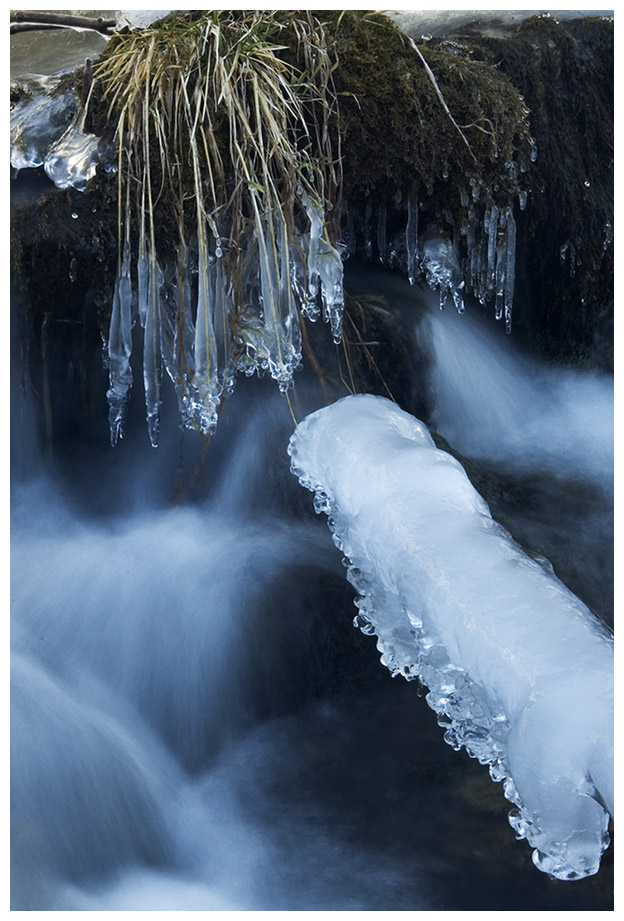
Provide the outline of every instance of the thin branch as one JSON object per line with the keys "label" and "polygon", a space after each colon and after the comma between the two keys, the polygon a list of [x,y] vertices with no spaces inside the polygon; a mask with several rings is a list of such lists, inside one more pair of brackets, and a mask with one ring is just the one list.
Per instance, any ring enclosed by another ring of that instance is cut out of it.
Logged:
{"label": "thin branch", "polygon": [[11,30],[12,34],[19,31],[27,31],[37,28],[48,28],[52,27],[88,29],[105,34],[112,32],[116,27],[117,23],[115,19],[93,18],[81,16],[52,13],[41,11],[16,11],[10,13]]}
{"label": "thin branch", "polygon": [[44,30],[59,31],[61,27],[53,25],[29,23],[24,23],[22,24],[12,24],[10,27],[10,33],[11,35],[19,33]]}

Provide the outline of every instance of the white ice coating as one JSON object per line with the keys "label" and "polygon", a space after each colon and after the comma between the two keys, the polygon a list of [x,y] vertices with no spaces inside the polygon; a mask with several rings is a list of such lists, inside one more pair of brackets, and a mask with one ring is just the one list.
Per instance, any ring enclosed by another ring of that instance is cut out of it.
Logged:
{"label": "white ice coating", "polygon": [[426,701],[436,712],[448,743],[489,765],[492,779],[504,782],[504,795],[515,805],[509,819],[519,838],[528,838],[536,866],[557,879],[575,879],[596,873],[606,845],[609,813],[613,814],[613,639],[589,610],[551,572],[526,555],[491,517],[486,503],[473,488],[459,462],[436,447],[424,424],[382,397],[355,394],[309,415],[296,429],[289,446],[293,472],[315,495],[315,509],[327,513],[335,544],[345,553],[348,578],[358,591],[356,624],[366,633],[376,633],[382,661],[394,675],[420,679],[429,689]]}

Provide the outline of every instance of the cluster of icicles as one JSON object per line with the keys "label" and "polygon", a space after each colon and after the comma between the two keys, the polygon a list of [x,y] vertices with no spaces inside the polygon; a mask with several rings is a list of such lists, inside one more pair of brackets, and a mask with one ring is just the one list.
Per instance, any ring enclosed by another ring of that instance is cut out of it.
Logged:
{"label": "cluster of icicles", "polygon": [[[465,216],[457,233],[451,214],[444,214],[444,229],[437,223],[428,223],[423,231],[419,229],[419,205],[417,197],[411,195],[405,203],[401,190],[397,190],[392,207],[405,213],[405,234],[388,236],[389,210],[386,204],[380,204],[374,209],[371,201],[367,202],[362,219],[358,221],[347,209],[345,221],[345,241],[349,251],[361,250],[371,260],[377,256],[382,264],[403,269],[412,285],[419,279],[424,279],[430,288],[439,290],[439,307],[443,310],[450,298],[460,314],[464,312],[466,294],[472,294],[482,305],[493,300],[496,320],[504,319],[506,332],[511,334],[515,276],[516,226],[512,207],[499,207],[485,194],[477,180],[471,180],[472,193],[462,192],[460,202]],[[527,200],[527,192],[518,190],[519,209],[524,210]]]}
{"label": "cluster of icicles", "polygon": [[[112,445],[122,436],[128,396],[132,383],[132,331],[137,316],[144,331],[143,374],[149,434],[152,445],[158,445],[163,367],[174,384],[182,426],[207,434],[215,432],[220,404],[234,389],[236,373],[270,375],[284,394],[293,386],[293,373],[301,364],[300,314],[314,321],[322,314],[338,344],[341,340],[343,303],[342,258],[328,240],[322,204],[303,193],[300,198],[309,224],[308,230],[289,237],[282,215],[258,210],[241,244],[242,261],[230,262],[226,240],[199,225],[195,243],[178,253],[178,265],[162,268],[150,250],[143,211],[136,260],[136,289],[133,283],[129,217],[125,220],[126,233],[114,291],[109,336],[105,353],[109,372],[109,417]],[[233,271],[242,273],[242,302],[234,303]]]}
{"label": "cluster of icicles", "polygon": [[[242,302],[235,302],[232,273],[241,269],[230,264],[225,236],[198,226],[197,243],[179,254],[178,266],[163,270],[149,253],[143,218],[136,261],[137,291],[133,290],[129,235],[125,240],[115,288],[107,352],[110,386],[108,393],[111,440],[114,445],[122,435],[126,404],[131,384],[132,327],[137,313],[144,331],[143,372],[149,434],[153,446],[158,443],[162,367],[174,383],[182,426],[208,434],[216,429],[220,404],[234,389],[236,373],[270,375],[285,394],[293,385],[293,374],[302,364],[300,316],[314,322],[322,314],[337,345],[341,342],[344,299],[342,256],[360,249],[346,209],[341,243],[334,247],[330,242],[322,203],[301,192],[300,201],[309,225],[294,236],[288,233],[282,214],[257,211],[242,243]],[[464,312],[464,294],[471,291],[482,304],[494,297],[496,319],[503,318],[510,333],[513,301],[516,229],[512,209],[488,205],[479,220],[472,208],[466,230],[468,257],[461,263],[455,241],[428,228],[419,239],[417,201],[408,200],[404,251],[399,256],[386,242],[386,208],[378,208],[377,250],[381,263],[402,263],[411,284],[422,277],[432,289],[439,289],[442,309],[450,296],[459,312]],[[371,238],[365,231],[364,252],[372,254]]]}
{"label": "cluster of icicles", "polygon": [[[342,255],[359,252],[405,272],[411,284],[421,279],[439,292],[441,309],[450,297],[459,312],[463,312],[465,295],[470,292],[482,303],[494,299],[495,313],[510,333],[513,303],[516,227],[511,207],[499,208],[473,179],[471,194],[461,193],[464,218],[458,232],[447,214],[444,229],[431,224],[420,230],[418,197],[404,197],[399,189],[390,205],[368,203],[359,215],[344,205],[341,242],[335,246],[330,242],[322,201],[298,190],[302,226],[293,233],[280,212],[263,210],[259,199],[244,238],[229,247],[226,230],[221,237],[214,227],[199,220],[195,239],[179,247],[176,263],[160,264],[151,250],[145,221],[150,219],[146,202],[140,210],[138,252],[131,253],[129,200],[125,202],[124,236],[119,251],[109,333],[104,352],[110,382],[108,393],[111,442],[115,445],[123,435],[127,404],[132,382],[133,328],[139,323],[144,332],[143,376],[150,443],[158,445],[163,369],[173,381],[182,426],[208,435],[215,430],[220,404],[233,390],[237,371],[249,375],[268,373],[285,393],[293,384],[293,373],[301,364],[301,316],[313,321],[322,314],[337,344],[341,341],[343,302]],[[17,104],[11,115],[11,164],[17,169],[42,166],[58,187],[85,190],[98,165],[115,169],[96,136],[84,132],[84,112],[70,93],[55,97],[44,93]],[[403,212],[405,232],[388,238],[389,209]],[[526,207],[526,193],[519,192],[520,209]],[[233,274],[240,280],[234,295]],[[236,262],[229,255],[234,248],[238,251]]]}

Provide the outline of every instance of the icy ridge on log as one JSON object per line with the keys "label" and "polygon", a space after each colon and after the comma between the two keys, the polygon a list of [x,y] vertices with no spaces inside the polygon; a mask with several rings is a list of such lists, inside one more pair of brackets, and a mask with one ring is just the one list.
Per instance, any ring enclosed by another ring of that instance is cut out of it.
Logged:
{"label": "icy ridge on log", "polygon": [[424,424],[381,397],[355,394],[309,415],[297,428],[289,444],[292,471],[314,495],[315,511],[327,513],[334,541],[345,556],[348,579],[358,591],[356,625],[367,634],[376,634],[382,662],[393,674],[419,680],[428,687],[427,702],[436,713],[448,743],[489,765],[492,780],[504,782],[504,795],[515,805],[509,820],[519,838],[526,838],[534,849],[533,860],[539,869],[558,879],[577,879],[596,873],[608,841],[608,820],[613,811],[613,639],[594,615],[547,569],[525,555],[504,529],[492,519],[486,503],[473,488],[459,462],[436,447]]}

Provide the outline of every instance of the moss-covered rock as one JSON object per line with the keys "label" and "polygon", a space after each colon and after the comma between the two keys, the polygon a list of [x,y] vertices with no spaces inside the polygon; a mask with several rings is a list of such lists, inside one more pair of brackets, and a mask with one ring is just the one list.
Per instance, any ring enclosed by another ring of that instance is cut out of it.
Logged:
{"label": "moss-covered rock", "polygon": [[613,129],[613,20],[588,18],[558,22],[548,15],[528,18],[509,34],[484,34],[480,28],[462,28],[455,37],[472,58],[497,67],[521,93],[530,111],[531,132],[536,141],[538,156],[530,171],[530,192],[527,209],[519,224],[518,266],[521,272],[517,280],[521,305],[515,316],[518,333],[535,348],[551,357],[579,362],[592,361],[602,367],[612,368],[613,252]]}
{"label": "moss-covered rock", "polygon": [[[362,257],[384,257],[387,266],[405,271],[408,201],[419,209],[421,243],[428,226],[453,241],[469,288],[470,254],[487,243],[487,221],[490,207],[514,216],[517,223],[516,335],[549,357],[612,368],[613,202],[613,23],[596,17],[559,23],[549,17],[532,17],[513,29],[465,27],[441,39],[412,41],[381,13],[349,11],[312,11],[323,32],[323,60],[333,67],[329,86],[335,95],[326,125],[334,141],[335,177],[342,168],[343,213],[337,189],[324,189],[335,206],[327,225]],[[85,193],[46,191],[20,201],[12,217],[12,284],[25,295],[19,324],[36,391],[41,391],[42,327],[45,320],[50,351],[58,366],[87,367],[80,356],[87,341],[93,349],[107,333],[116,269],[118,239],[117,176],[100,169]],[[360,296],[346,304],[346,353],[337,356],[327,330],[307,324],[309,354],[320,358],[319,372],[336,384],[400,396],[409,363],[400,322]],[[160,155],[154,162],[154,217],[159,249],[175,256],[181,227],[190,240],[195,216],[190,161],[178,162],[175,173],[181,196],[175,202],[162,184]],[[130,35],[127,29],[111,39],[103,59],[90,70],[81,69],[58,84],[63,93],[73,89],[77,100],[90,99],[85,128],[111,141],[116,125],[113,86],[105,94],[97,79],[99,65],[123,48]],[[298,37],[294,12],[282,11],[272,21],[277,56],[298,80],[305,67],[305,45]],[[159,26],[169,50],[187,30],[196,32],[209,14],[175,14]],[[218,120],[212,125],[225,169],[224,191],[231,194],[233,177],[227,124]],[[311,123],[318,114],[319,99],[302,96],[302,106]],[[13,102],[33,92],[32,86],[15,86]],[[492,295],[492,278],[477,291],[483,301]],[[137,251],[138,228],[132,223],[132,250]],[[320,164],[323,150],[308,151]]]}

